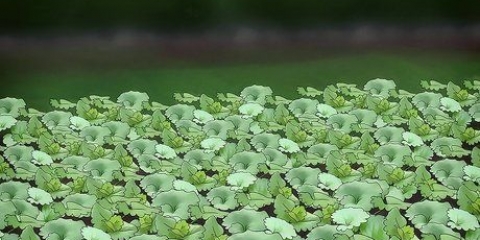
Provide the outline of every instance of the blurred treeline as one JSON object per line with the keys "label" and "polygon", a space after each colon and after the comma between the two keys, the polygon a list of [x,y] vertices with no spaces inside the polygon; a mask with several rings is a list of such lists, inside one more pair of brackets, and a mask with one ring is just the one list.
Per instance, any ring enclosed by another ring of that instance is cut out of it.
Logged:
{"label": "blurred treeline", "polygon": [[27,31],[99,29],[121,27],[167,31],[179,31],[236,25],[279,26],[286,28],[315,27],[330,24],[337,24],[363,22],[374,22],[400,24],[437,23],[463,23],[476,22],[480,21],[480,0],[366,0],[362,1],[352,0],[286,0],[131,0],[0,0],[0,32],[22,32]]}

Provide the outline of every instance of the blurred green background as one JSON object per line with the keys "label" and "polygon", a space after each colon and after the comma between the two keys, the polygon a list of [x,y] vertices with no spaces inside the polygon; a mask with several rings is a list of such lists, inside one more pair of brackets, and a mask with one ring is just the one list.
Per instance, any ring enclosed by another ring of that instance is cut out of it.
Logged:
{"label": "blurred green background", "polygon": [[275,94],[291,98],[297,97],[296,88],[300,86],[311,86],[319,89],[338,82],[355,83],[360,86],[374,78],[394,79],[400,88],[414,92],[420,90],[420,80],[453,81],[460,84],[464,80],[480,79],[480,4],[476,1],[427,0],[423,1],[311,1],[303,0],[295,1],[211,0],[199,1],[187,0],[165,1],[78,0],[64,1],[2,0],[0,5],[0,97],[22,97],[31,108],[47,109],[49,98],[62,98],[74,101],[89,94],[116,97],[123,92],[133,90],[147,92],[153,100],[168,104],[173,104],[173,93],[180,92],[215,94],[219,92],[239,93],[244,87],[255,84],[271,86]]}

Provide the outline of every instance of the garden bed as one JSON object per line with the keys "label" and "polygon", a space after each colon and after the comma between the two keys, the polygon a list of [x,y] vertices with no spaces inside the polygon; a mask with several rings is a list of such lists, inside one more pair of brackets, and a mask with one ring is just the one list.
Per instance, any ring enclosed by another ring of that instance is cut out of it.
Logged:
{"label": "garden bed", "polygon": [[402,239],[480,239],[480,149],[476,146],[480,139],[480,81],[465,81],[464,86],[428,81],[420,82],[425,92],[411,93],[397,88],[393,81],[375,78],[362,87],[340,83],[326,87],[322,91],[309,87],[296,89],[300,97],[292,100],[275,95],[269,87],[256,85],[245,88],[240,94],[220,93],[216,96],[175,94],[176,104],[169,106],[153,101],[146,93],[132,91],[121,94],[116,100],[101,96],[90,96],[74,101],[62,99],[52,100],[53,111],[45,112],[30,108],[22,99],[10,98],[0,99],[0,131],[3,141],[0,148],[0,239],[232,239]]}

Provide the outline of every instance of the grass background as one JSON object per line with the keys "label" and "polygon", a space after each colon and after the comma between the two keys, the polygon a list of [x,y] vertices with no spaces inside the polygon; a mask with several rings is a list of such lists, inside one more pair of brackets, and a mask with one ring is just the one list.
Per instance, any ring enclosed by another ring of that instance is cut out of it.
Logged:
{"label": "grass background", "polygon": [[12,97],[24,99],[28,106],[41,110],[49,110],[49,99],[53,98],[57,99],[61,98],[75,101],[82,97],[92,95],[109,96],[114,99],[123,92],[132,90],[146,92],[152,100],[167,104],[174,104],[173,93],[184,92],[195,94],[203,93],[212,96],[219,92],[239,94],[243,88],[254,84],[270,86],[275,94],[290,98],[297,98],[296,88],[309,86],[321,89],[338,82],[353,83],[360,87],[370,79],[383,78],[394,80],[399,88],[413,92],[420,91],[420,80],[428,80],[461,83],[465,80],[480,79],[480,56],[466,52],[444,52],[440,51],[428,52],[398,52],[379,51],[360,53],[339,53],[314,56],[307,59],[283,59],[279,61],[251,58],[244,61],[215,62],[187,61],[160,64],[156,63],[144,66],[128,67],[128,63],[106,67],[59,67],[35,69],[34,65],[26,59],[14,63],[15,67],[5,69],[0,77],[2,83],[0,97]]}

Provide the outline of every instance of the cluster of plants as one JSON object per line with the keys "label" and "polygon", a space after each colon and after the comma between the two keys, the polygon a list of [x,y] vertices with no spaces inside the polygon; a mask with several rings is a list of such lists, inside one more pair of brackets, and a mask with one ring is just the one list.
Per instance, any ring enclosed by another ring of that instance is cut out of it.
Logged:
{"label": "cluster of plants", "polygon": [[358,89],[356,85],[340,83],[328,86],[322,91],[310,87],[298,88],[299,98],[292,100],[274,95],[269,87],[255,85],[245,88],[239,95],[219,93],[214,99],[206,95],[174,94],[177,104],[168,106],[150,100],[147,94],[133,91],[121,94],[114,102],[109,97],[89,96],[74,102],[63,99],[51,100],[53,111],[43,112],[27,107],[23,100],[14,98],[0,98],[0,133],[2,137],[0,163],[0,239],[101,240],[113,239],[152,240],[172,239],[237,240],[314,239],[399,240],[422,239],[480,239],[480,149],[475,146],[480,140],[480,81],[466,81],[462,87],[453,83],[444,84],[434,81],[421,81],[424,92],[412,93],[398,89],[393,81],[375,78]]}

